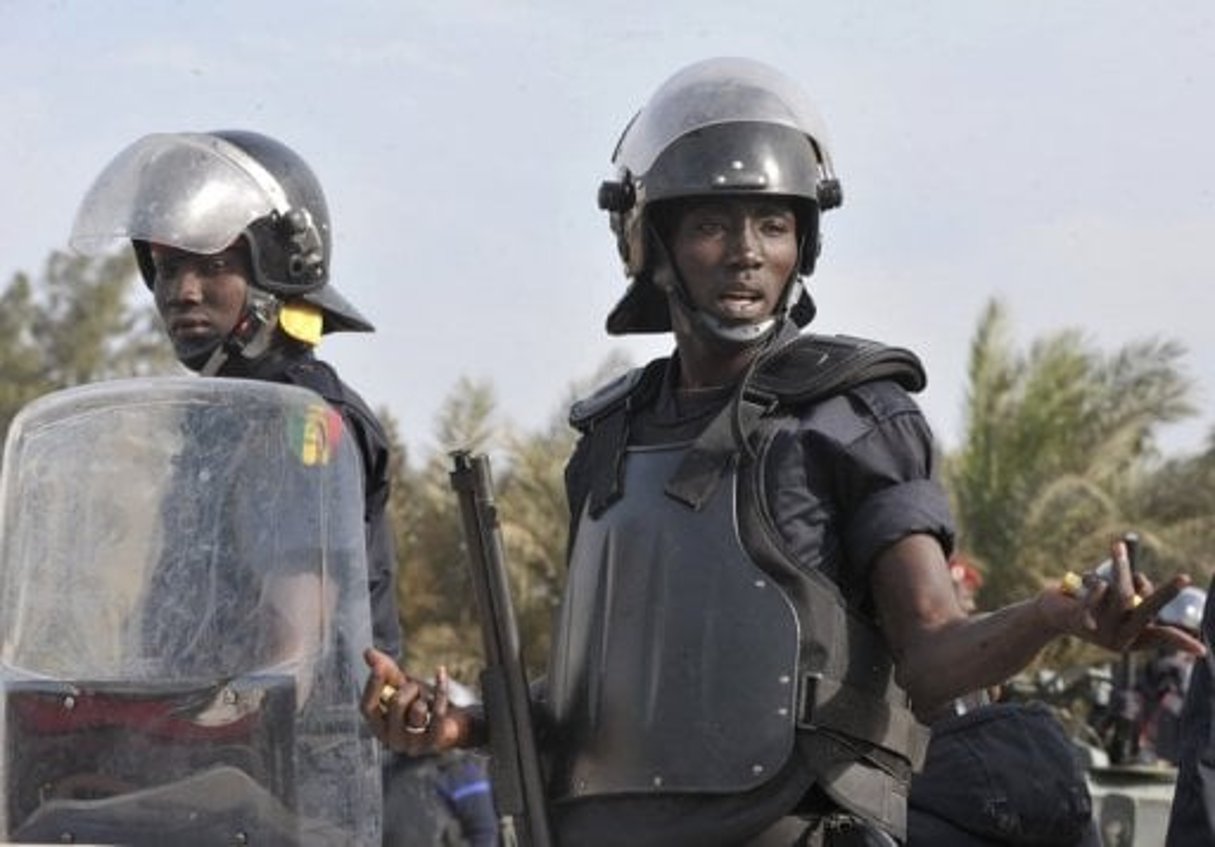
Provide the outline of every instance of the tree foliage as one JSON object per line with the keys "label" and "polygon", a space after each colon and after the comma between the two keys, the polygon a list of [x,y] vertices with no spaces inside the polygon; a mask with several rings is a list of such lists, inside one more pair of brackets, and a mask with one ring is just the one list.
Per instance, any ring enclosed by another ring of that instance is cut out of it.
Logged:
{"label": "tree foliage", "polygon": [[398,598],[405,636],[407,665],[416,668],[433,668],[444,663],[456,678],[471,683],[482,659],[476,609],[463,549],[458,504],[448,482],[448,454],[457,448],[479,452],[489,449],[494,438],[495,399],[491,385],[462,379],[449,395],[436,419],[437,450],[416,470],[404,467],[395,479],[392,498],[399,560]]}
{"label": "tree foliage", "polygon": [[1196,539],[1211,540],[1211,497],[1201,504],[1176,495],[1180,478],[1199,485],[1215,469],[1210,456],[1197,465],[1191,460],[1162,463],[1154,442],[1160,427],[1192,413],[1192,385],[1181,369],[1182,347],[1169,340],[1136,341],[1108,355],[1095,348],[1078,330],[1065,330],[1037,339],[1023,352],[1013,345],[1007,314],[997,301],[985,309],[971,344],[965,432],[961,447],[946,458],[946,481],[955,505],[962,549],[987,571],[981,606],[990,608],[1025,597],[1068,569],[1080,570],[1106,556],[1110,541],[1133,529],[1143,538],[1145,572],[1156,575],[1210,565],[1193,559]]}
{"label": "tree foliage", "polygon": [[[461,681],[473,683],[482,662],[480,634],[456,499],[448,484],[449,452],[458,449],[491,455],[496,497],[513,604],[529,670],[534,676],[544,672],[547,662],[551,624],[564,583],[569,517],[564,488],[564,465],[573,447],[575,434],[566,421],[566,401],[543,428],[525,433],[498,421],[492,386],[463,379],[454,388],[437,417],[435,427],[437,450],[415,471],[404,465],[397,468],[392,499],[400,562],[398,593],[406,644],[406,664],[421,671],[443,664]],[[567,401],[629,365],[621,358],[610,358],[591,379],[569,388]]]}
{"label": "tree foliage", "polygon": [[52,252],[40,277],[33,279],[25,273],[16,273],[0,294],[0,433],[6,432],[13,416],[29,401],[50,391],[104,379],[167,372],[175,366],[172,351],[158,328],[156,314],[150,305],[131,306],[130,293],[137,272],[131,251],[95,258]]}

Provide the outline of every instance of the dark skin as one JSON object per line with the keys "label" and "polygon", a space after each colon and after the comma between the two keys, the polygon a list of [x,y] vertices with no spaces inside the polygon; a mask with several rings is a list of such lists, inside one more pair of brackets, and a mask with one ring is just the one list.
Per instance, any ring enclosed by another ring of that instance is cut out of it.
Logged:
{"label": "dark skin", "polygon": [[[1071,596],[1058,586],[1047,587],[1034,597],[987,614],[969,615],[959,603],[943,548],[935,537],[914,533],[881,552],[871,570],[870,586],[881,626],[893,651],[898,681],[907,690],[916,713],[925,720],[950,700],[970,692],[999,685],[1024,668],[1049,642],[1069,634],[1115,651],[1148,649],[1168,645],[1200,656],[1206,651],[1201,642],[1180,629],[1154,624],[1155,616],[1190,580],[1179,573],[1157,589],[1141,574],[1132,575],[1125,545],[1120,540],[1111,546],[1112,581],[1095,583],[1082,597]],[[793,210],[788,202],[770,198],[737,198],[685,205],[670,231],[668,251],[693,304],[727,323],[760,321],[772,314],[798,265],[798,242]],[[476,713],[449,706],[445,671],[440,671],[432,685],[410,676],[386,655],[370,649],[365,655],[370,671],[361,706],[372,732],[391,749],[410,754],[422,754],[476,742],[485,732]],[[672,319],[680,363],[679,388],[685,390],[732,385],[758,353],[758,346],[733,344],[706,335],[670,294]],[[654,279],[668,290],[675,276],[660,266]],[[381,703],[385,684],[396,690]]]}
{"label": "dark skin", "polygon": [[[669,254],[693,306],[729,325],[753,324],[772,316],[799,261],[797,222],[789,203],[767,198],[697,203],[677,209],[667,242]],[[699,328],[672,292],[676,283],[669,264],[658,267],[654,279],[668,294],[680,365],[679,388],[689,390],[733,384],[760,350],[757,345],[728,342]]]}
{"label": "dark skin", "polygon": [[159,244],[148,245],[155,270],[153,288],[156,306],[179,359],[186,360],[198,351],[208,349],[231,332],[242,315],[253,276],[247,246],[239,240],[215,254],[198,254]]}

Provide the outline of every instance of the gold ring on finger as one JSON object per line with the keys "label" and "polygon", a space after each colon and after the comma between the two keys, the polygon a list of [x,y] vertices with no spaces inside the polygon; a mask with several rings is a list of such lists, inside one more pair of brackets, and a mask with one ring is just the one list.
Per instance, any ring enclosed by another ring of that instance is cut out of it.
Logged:
{"label": "gold ring on finger", "polygon": [[393,700],[398,692],[398,690],[395,686],[388,684],[384,684],[381,689],[378,696],[378,706],[380,713],[386,716]]}
{"label": "gold ring on finger", "polygon": [[430,710],[426,710],[424,723],[420,726],[413,725],[407,722],[405,723],[404,728],[405,732],[409,734],[420,735],[425,733],[429,728],[432,722],[433,714]]}

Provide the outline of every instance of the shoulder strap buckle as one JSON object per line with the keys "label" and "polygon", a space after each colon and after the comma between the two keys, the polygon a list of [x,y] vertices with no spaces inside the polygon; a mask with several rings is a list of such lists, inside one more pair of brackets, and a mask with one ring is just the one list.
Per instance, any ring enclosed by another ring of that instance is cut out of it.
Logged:
{"label": "shoulder strap buckle", "polygon": [[781,398],[778,393],[766,389],[748,380],[744,385],[739,400],[743,403],[750,404],[755,410],[755,417],[763,417],[774,413],[781,404]]}

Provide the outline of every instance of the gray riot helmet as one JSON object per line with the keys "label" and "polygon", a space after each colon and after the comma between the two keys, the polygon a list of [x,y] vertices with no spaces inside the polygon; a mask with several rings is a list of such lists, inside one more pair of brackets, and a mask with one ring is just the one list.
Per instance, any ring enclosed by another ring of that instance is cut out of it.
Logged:
{"label": "gray riot helmet", "polygon": [[285,145],[264,135],[247,131],[218,131],[205,133],[174,133],[145,135],[117,155],[100,174],[84,198],[75,219],[70,244],[81,253],[98,254],[118,240],[132,241],[142,276],[151,289],[155,276],[148,243],[161,244],[200,255],[219,252],[243,237],[250,251],[253,287],[281,302],[302,301],[320,309],[323,332],[373,330],[372,324],[329,284],[331,257],[330,214],[319,182],[305,161]]}
{"label": "gray riot helmet", "polygon": [[764,64],[741,58],[717,58],[690,65],[666,81],[627,126],[612,157],[618,176],[600,187],[599,206],[608,212],[630,287],[606,320],[609,334],[668,332],[672,329],[667,297],[652,277],[664,247],[655,224],[655,211],[667,202],[695,198],[768,195],[790,199],[797,219],[801,253],[798,266],[773,317],[759,326],[726,326],[693,307],[677,277],[674,295],[715,335],[731,341],[753,341],[767,336],[776,323],[787,318],[802,327],[813,318],[815,306],[799,280],[812,272],[820,248],[819,215],[843,202],[841,187],[834,174],[822,119],[796,83]]}
{"label": "gray riot helmet", "polygon": [[1159,623],[1180,628],[1196,635],[1200,631],[1207,594],[1203,589],[1193,586],[1186,586],[1158,612],[1156,620]]}

